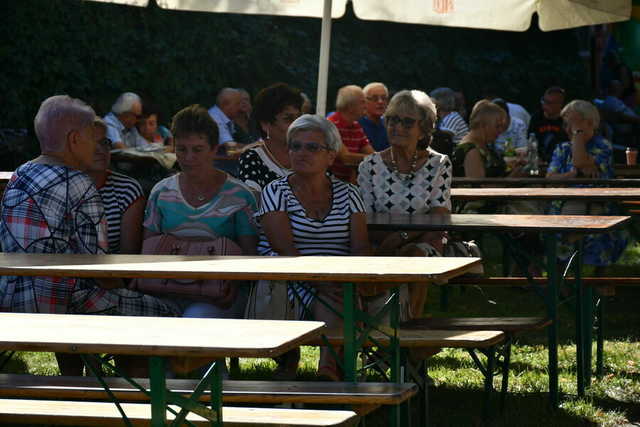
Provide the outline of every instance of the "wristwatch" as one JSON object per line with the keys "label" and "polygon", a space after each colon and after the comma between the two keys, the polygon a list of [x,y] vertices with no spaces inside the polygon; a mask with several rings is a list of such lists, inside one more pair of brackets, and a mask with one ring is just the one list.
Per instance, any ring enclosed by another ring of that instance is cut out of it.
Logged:
{"label": "wristwatch", "polygon": [[404,240],[408,240],[409,236],[407,232],[403,231],[399,232],[400,237]]}

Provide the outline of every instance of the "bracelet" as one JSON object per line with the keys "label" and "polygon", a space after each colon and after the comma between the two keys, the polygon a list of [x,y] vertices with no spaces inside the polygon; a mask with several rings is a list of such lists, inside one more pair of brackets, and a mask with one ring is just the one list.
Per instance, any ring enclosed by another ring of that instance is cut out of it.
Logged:
{"label": "bracelet", "polygon": [[404,240],[405,240],[405,241],[409,239],[409,236],[407,232],[403,231],[399,232],[400,237]]}

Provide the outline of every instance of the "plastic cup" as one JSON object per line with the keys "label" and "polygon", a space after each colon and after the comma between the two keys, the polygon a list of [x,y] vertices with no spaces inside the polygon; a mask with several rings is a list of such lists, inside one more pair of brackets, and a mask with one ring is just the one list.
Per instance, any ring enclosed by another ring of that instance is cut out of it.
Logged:
{"label": "plastic cup", "polygon": [[629,148],[626,151],[626,159],[627,165],[636,165],[637,163],[637,158],[638,150]]}

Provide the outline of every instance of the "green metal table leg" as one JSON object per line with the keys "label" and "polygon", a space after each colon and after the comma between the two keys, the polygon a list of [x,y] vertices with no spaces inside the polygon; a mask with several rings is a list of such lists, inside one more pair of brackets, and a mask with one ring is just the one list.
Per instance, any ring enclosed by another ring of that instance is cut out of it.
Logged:
{"label": "green metal table leg", "polygon": [[[391,308],[389,317],[390,321],[390,326],[394,332],[390,339],[391,362],[390,371],[390,381],[393,383],[397,383],[402,381],[400,377],[400,345],[397,333],[397,329],[399,326],[399,287],[395,287],[392,289],[391,304]],[[394,405],[390,408],[391,424],[393,426],[400,426],[401,408],[399,405]]]}
{"label": "green metal table leg", "polygon": [[165,361],[163,357],[155,356],[151,356],[149,359],[150,383],[151,403],[151,411],[152,419],[151,423],[152,427],[165,427],[166,423],[166,411],[167,401],[165,369]]}
{"label": "green metal table leg", "polygon": [[581,284],[582,258],[582,245],[580,241],[577,248],[578,252],[575,260],[574,271],[575,281],[574,283],[576,295],[576,339],[576,365],[577,387],[577,394],[582,398],[585,394],[585,350],[585,325],[586,321],[584,300],[585,300],[584,290]]}
{"label": "green metal table leg", "polygon": [[605,305],[606,297],[601,295],[598,302],[597,309],[597,320],[598,318],[597,327],[597,351],[596,370],[596,374],[598,379],[602,379],[604,372],[604,317]]}
{"label": "green metal table leg", "polygon": [[343,292],[344,314],[343,320],[344,326],[344,372],[345,382],[356,382],[356,357],[357,353],[356,344],[356,321],[355,316],[356,304],[355,285],[352,283],[345,283],[343,286]]}
{"label": "green metal table leg", "polygon": [[593,311],[593,286],[589,286],[584,289],[584,318],[585,316],[583,333],[584,343],[584,364],[585,386],[589,387],[591,383],[592,365],[592,351],[593,329],[594,320]]}
{"label": "green metal table leg", "polygon": [[222,406],[223,386],[222,381],[224,370],[223,363],[225,363],[225,359],[223,358],[215,361],[215,367],[216,373],[211,379],[211,409],[216,412],[218,416],[217,420],[210,423],[212,427],[223,427],[223,410]]}
{"label": "green metal table leg", "polygon": [[488,349],[486,354],[487,358],[487,363],[485,376],[484,389],[485,394],[484,399],[483,416],[485,423],[485,425],[489,425],[489,421],[491,417],[491,400],[493,392],[493,376],[495,368],[495,360],[496,348],[492,347]]}
{"label": "green metal table leg", "polygon": [[545,233],[544,237],[547,260],[547,267],[549,282],[546,304],[549,318],[552,323],[548,326],[549,366],[549,391],[550,403],[553,409],[557,409],[559,402],[558,373],[558,326],[557,317],[558,295],[558,279],[556,250],[557,246],[557,236],[553,233]]}

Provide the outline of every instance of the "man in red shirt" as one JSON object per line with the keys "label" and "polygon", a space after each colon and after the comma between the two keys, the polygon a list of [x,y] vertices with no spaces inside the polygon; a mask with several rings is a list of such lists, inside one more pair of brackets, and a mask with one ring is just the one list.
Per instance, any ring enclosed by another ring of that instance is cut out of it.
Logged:
{"label": "man in red shirt", "polygon": [[331,168],[331,172],[338,178],[347,182],[356,183],[356,177],[357,167],[364,157],[374,152],[372,147],[360,124],[356,121],[366,114],[365,96],[363,90],[359,86],[353,85],[348,85],[339,89],[336,101],[336,113],[327,118],[335,124],[340,134],[343,145],[337,156],[336,160]]}

